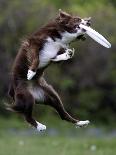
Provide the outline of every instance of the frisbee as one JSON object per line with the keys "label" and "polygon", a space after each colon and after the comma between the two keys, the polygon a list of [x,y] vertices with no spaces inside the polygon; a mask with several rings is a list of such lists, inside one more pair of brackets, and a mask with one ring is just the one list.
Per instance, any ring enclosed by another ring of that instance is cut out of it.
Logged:
{"label": "frisbee", "polygon": [[85,33],[88,35],[97,42],[103,46],[107,48],[111,48],[111,44],[100,34],[94,30],[90,27],[86,26],[82,24],[80,24],[79,27],[84,29],[85,30],[87,31]]}

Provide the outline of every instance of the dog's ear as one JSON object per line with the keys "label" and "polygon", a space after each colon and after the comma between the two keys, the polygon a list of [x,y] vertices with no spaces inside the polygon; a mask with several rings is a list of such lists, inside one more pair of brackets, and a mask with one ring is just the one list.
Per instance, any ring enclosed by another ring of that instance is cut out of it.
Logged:
{"label": "dog's ear", "polygon": [[71,16],[69,16],[71,15],[65,12],[60,9],[59,8],[59,13],[57,17],[56,16],[56,21],[61,24],[66,24]]}
{"label": "dog's ear", "polygon": [[70,17],[70,14],[69,14],[65,12],[60,9],[59,10],[59,17],[61,18],[65,18]]}

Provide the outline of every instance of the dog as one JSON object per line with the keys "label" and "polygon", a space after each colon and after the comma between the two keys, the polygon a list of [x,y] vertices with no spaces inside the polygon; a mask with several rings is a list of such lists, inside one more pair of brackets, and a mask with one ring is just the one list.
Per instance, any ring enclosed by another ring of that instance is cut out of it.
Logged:
{"label": "dog", "polygon": [[39,29],[39,30],[28,37],[23,41],[17,55],[12,68],[11,77],[11,82],[9,90],[9,94],[12,99],[14,103],[9,106],[8,109],[19,113],[23,115],[26,121],[34,127],[39,131],[46,130],[46,126],[40,123],[34,119],[32,115],[33,107],[35,103],[43,103],[44,105],[48,105],[54,108],[58,113],[62,120],[65,120],[74,124],[79,127],[86,126],[89,124],[89,120],[81,121],[70,116],[65,109],[59,96],[52,86],[48,84],[45,80],[43,75],[46,68],[52,63],[69,60],[73,57],[75,49],[69,49],[69,44],[77,39],[84,39],[84,30],[79,28],[79,23],[90,26],[90,18],[84,19],[79,18],[81,17],[74,16],[63,11],[59,9],[59,12],[56,18],[45,26]]}

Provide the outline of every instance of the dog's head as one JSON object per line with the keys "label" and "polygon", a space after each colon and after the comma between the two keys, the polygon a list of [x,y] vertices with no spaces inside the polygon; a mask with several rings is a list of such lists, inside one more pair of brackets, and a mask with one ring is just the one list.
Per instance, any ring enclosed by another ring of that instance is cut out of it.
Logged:
{"label": "dog's head", "polygon": [[70,33],[78,33],[80,36],[80,34],[82,35],[84,31],[84,30],[79,27],[80,24],[83,24],[87,26],[90,26],[91,22],[91,18],[90,17],[88,18],[81,19],[80,17],[76,16],[74,16],[65,12],[61,10],[59,10],[59,14],[57,18],[56,17],[56,21],[60,27],[62,31],[66,31]]}

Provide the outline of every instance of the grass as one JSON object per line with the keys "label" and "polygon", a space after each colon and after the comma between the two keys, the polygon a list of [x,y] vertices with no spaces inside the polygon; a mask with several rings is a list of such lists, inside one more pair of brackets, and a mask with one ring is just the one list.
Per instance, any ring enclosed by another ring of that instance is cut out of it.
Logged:
{"label": "grass", "polygon": [[[42,122],[44,122],[47,126],[47,131],[41,134],[39,134],[35,131],[33,130],[29,130],[32,128],[28,128],[27,124],[21,119],[5,119],[1,118],[0,121],[0,155],[37,155],[35,154],[44,155],[111,155],[115,154],[116,150],[116,137],[110,136],[107,133],[101,136],[101,135],[97,136],[97,135],[86,134],[87,130],[91,128],[91,124],[88,128],[84,129],[77,129],[69,124],[62,121],[57,122],[59,121],[56,118],[50,125],[50,121],[49,118],[46,122],[45,118]],[[52,130],[54,126],[59,132],[54,135],[55,134],[50,134],[50,127]],[[70,128],[70,133],[69,131]]]}
{"label": "grass", "polygon": [[44,155],[111,155],[115,154],[116,150],[116,139],[114,138],[105,138],[85,137],[80,137],[54,136],[49,136],[45,134],[39,135],[36,134],[32,135],[26,135],[14,134],[7,132],[2,132],[2,134],[0,134],[0,155],[14,155],[12,154],[19,155],[37,155],[35,154]]}

